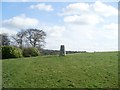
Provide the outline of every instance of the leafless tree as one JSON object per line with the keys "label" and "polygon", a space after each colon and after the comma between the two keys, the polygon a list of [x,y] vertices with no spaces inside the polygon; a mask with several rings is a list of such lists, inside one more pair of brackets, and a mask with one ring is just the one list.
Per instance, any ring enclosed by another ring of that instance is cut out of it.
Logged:
{"label": "leafless tree", "polygon": [[14,36],[12,36],[12,37],[20,48],[22,48],[23,44],[23,41],[25,40],[23,40],[26,34],[27,33],[23,30],[22,30],[19,32]]}
{"label": "leafless tree", "polygon": [[25,45],[26,47],[26,45],[29,46],[41,48],[43,45],[44,47],[46,34],[43,30],[33,29],[24,29],[26,30],[22,30],[18,32],[15,36],[12,36],[12,37],[15,42],[13,43],[17,43],[17,46],[21,48]]}
{"label": "leafless tree", "polygon": [[26,35],[25,36],[28,40],[30,44],[34,47],[40,47],[44,45],[45,41],[46,34],[43,30],[33,29],[28,29],[25,31]]}

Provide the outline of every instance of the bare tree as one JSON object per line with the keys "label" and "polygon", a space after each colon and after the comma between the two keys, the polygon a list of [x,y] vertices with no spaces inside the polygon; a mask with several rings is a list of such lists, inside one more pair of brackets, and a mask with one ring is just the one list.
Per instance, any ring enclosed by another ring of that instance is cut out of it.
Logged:
{"label": "bare tree", "polygon": [[26,31],[26,35],[25,35],[29,42],[33,47],[40,47],[44,45],[45,41],[46,34],[43,30],[33,29],[27,29]]}
{"label": "bare tree", "polygon": [[12,36],[12,37],[20,48],[22,48],[23,44],[23,41],[25,40],[23,40],[26,34],[27,33],[23,30],[22,30],[19,32],[14,36]]}
{"label": "bare tree", "polygon": [[41,48],[43,45],[44,47],[46,34],[43,30],[33,29],[25,29],[27,30],[22,30],[19,32],[14,36],[12,36],[12,37],[15,42],[13,43],[17,43],[17,46],[21,48],[25,45],[30,46],[31,44],[32,47],[36,47]]}

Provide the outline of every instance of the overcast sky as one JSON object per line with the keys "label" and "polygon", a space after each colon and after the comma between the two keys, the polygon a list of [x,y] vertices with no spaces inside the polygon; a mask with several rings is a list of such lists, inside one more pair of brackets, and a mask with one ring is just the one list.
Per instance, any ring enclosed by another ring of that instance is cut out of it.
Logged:
{"label": "overcast sky", "polygon": [[2,2],[2,20],[0,18],[0,21],[2,21],[2,27],[0,27],[0,33],[7,33],[10,35],[17,33],[20,29],[35,28],[44,30],[47,34],[46,41],[45,49],[59,49],[60,45],[64,44],[66,48],[66,50],[93,51],[114,51],[118,49],[118,3],[116,2],[106,2],[96,1],[94,2]]}

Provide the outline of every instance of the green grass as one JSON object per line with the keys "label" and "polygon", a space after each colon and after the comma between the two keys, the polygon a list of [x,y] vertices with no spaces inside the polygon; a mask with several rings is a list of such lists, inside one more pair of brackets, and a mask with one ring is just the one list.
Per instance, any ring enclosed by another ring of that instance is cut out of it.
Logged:
{"label": "green grass", "polygon": [[8,88],[53,88],[109,88],[114,88],[118,87],[118,53],[116,52],[97,52],[95,53],[88,53],[74,54],[68,55],[64,57],[54,56],[43,56],[27,58],[11,59],[7,60],[3,60],[2,64],[3,66],[3,87]]}

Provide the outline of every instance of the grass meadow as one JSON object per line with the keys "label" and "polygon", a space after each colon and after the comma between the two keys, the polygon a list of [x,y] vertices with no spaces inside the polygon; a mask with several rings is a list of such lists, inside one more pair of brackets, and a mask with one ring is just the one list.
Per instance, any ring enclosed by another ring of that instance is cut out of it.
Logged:
{"label": "grass meadow", "polygon": [[10,59],[8,59],[2,60],[2,67],[3,71],[2,76],[2,84],[4,88],[117,88],[118,86],[118,53],[116,52],[96,52],[94,53],[86,53],[72,54],[68,54],[68,55],[64,57],[60,57],[56,55],[48,56],[42,56],[26,58]]}

